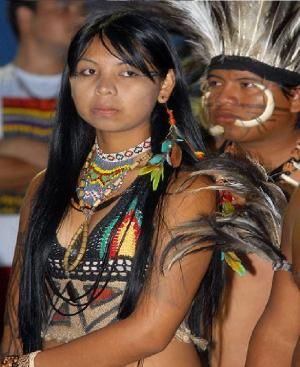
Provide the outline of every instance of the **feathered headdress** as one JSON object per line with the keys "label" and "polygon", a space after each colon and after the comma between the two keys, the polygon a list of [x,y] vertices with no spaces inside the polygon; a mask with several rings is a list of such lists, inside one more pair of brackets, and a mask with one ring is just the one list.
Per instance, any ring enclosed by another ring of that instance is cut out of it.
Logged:
{"label": "feathered headdress", "polygon": [[185,29],[189,31],[189,37],[193,44],[196,53],[200,60],[211,68],[215,68],[222,65],[222,69],[227,68],[251,71],[269,80],[291,86],[300,85],[300,1],[200,1],[194,0],[186,1],[166,0],[172,8],[183,11],[180,21]]}
{"label": "feathered headdress", "polygon": [[[294,1],[199,1],[195,0],[187,1],[165,0],[174,11],[174,16],[181,24],[188,38],[193,45],[197,59],[207,66],[208,71],[215,69],[229,69],[252,72],[266,80],[272,81],[289,88],[300,85],[300,1]],[[264,95],[266,103],[265,109],[262,114],[248,121],[236,120],[234,125],[248,128],[264,123],[272,116],[275,106],[272,91],[258,81],[255,85]],[[223,126],[216,125],[208,128],[212,135],[221,135],[224,131]],[[205,108],[210,92],[206,90],[203,95],[201,105]],[[176,15],[176,11],[181,11],[181,16]],[[202,120],[206,118],[204,114]]]}

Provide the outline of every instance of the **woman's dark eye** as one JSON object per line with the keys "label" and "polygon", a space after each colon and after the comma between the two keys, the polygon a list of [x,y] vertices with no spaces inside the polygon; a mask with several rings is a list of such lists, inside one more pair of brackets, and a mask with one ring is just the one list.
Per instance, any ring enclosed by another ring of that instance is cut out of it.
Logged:
{"label": "woman's dark eye", "polygon": [[96,70],[92,68],[88,68],[81,70],[80,74],[86,76],[90,76],[96,74]]}
{"label": "woman's dark eye", "polygon": [[121,71],[120,75],[126,77],[134,77],[139,75],[135,72],[131,70],[127,70],[122,72]]}

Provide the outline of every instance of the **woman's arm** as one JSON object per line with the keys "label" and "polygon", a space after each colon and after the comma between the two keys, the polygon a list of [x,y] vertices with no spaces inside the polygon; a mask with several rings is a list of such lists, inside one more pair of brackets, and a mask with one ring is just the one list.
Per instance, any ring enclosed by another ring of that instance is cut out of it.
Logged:
{"label": "woman's arm", "polygon": [[[182,223],[193,219],[200,214],[209,214],[215,209],[214,193],[205,191],[200,193],[181,193],[173,195],[167,195],[164,207],[164,225],[159,232],[159,242],[155,253],[154,268],[146,288],[142,295],[134,311],[128,318],[91,333],[69,343],[50,349],[38,354],[35,360],[35,367],[45,367],[57,365],[61,367],[73,367],[86,365],[104,367],[122,366],[138,361],[163,350],[173,338],[177,328],[184,318],[190,307],[193,299],[207,268],[210,257],[210,252],[198,253],[186,256],[180,263],[176,263],[171,269],[164,274],[160,273],[160,260],[162,251],[171,238],[170,229]],[[207,182],[203,179],[199,179],[191,186],[204,186]]]}
{"label": "woman's arm", "polygon": [[[294,280],[293,274],[282,271],[275,274],[270,298],[267,306],[253,333],[248,354],[246,367],[253,367],[267,366],[277,367],[290,367],[292,362],[293,353],[300,334],[300,295],[299,290]],[[285,254],[288,260],[294,264],[294,249],[299,249],[300,203],[300,189],[292,198],[285,216],[282,238],[282,250]]]}
{"label": "woman's arm", "polygon": [[28,221],[30,213],[32,199],[39,185],[43,175],[39,173],[32,181],[25,196],[21,210],[20,217],[19,229],[16,246],[8,288],[6,300],[6,306],[4,318],[4,329],[0,349],[0,355],[2,356],[10,354],[22,354],[22,344],[19,338],[18,308],[19,300],[19,292],[20,274],[22,263],[22,257],[23,255],[25,238],[27,230]]}
{"label": "woman's arm", "polygon": [[4,316],[4,326],[2,339],[0,347],[0,356],[2,357],[9,354],[22,354],[22,348],[21,343],[19,339],[18,324],[18,314],[19,292],[20,273],[23,244],[24,244],[24,234],[19,230],[16,246],[8,288],[6,299],[5,311]]}

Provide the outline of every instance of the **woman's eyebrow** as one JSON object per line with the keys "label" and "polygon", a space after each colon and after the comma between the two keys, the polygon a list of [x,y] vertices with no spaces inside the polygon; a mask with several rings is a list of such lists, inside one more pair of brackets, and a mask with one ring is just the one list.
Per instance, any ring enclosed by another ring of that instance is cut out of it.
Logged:
{"label": "woman's eyebrow", "polygon": [[81,58],[80,58],[78,62],[85,61],[92,63],[96,65],[98,64],[96,61],[87,57],[83,57]]}
{"label": "woman's eyebrow", "polygon": [[[98,62],[88,57],[82,56],[84,57],[80,58],[78,62],[83,61],[89,62],[94,64],[97,65],[98,65]],[[130,63],[123,61],[120,60],[115,63],[117,66],[121,66],[126,65],[131,67],[135,67],[135,66],[130,64]]]}

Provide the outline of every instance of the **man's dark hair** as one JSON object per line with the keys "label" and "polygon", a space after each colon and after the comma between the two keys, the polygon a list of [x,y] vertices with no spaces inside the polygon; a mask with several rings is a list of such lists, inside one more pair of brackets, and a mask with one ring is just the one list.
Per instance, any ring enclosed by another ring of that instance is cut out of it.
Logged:
{"label": "man's dark hair", "polygon": [[12,28],[17,38],[20,38],[20,33],[18,25],[17,18],[16,14],[19,7],[25,7],[29,8],[33,11],[37,10],[36,9],[38,0],[8,0],[7,7],[9,21]]}

